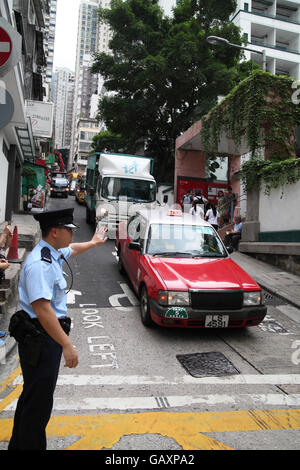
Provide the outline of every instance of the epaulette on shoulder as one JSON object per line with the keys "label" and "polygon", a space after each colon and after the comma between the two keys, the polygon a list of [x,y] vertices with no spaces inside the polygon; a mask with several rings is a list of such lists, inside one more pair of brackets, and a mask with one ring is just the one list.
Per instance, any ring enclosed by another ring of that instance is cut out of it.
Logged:
{"label": "epaulette on shoulder", "polygon": [[50,264],[52,263],[51,252],[49,248],[47,247],[43,247],[41,251],[41,260],[46,262]]}

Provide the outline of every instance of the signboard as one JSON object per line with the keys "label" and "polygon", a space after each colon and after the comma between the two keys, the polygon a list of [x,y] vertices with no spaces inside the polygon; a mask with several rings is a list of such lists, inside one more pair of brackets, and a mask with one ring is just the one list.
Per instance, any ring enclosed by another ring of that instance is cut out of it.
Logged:
{"label": "signboard", "polygon": [[0,17],[0,77],[4,77],[21,59],[22,47],[22,37],[4,18]]}
{"label": "signboard", "polygon": [[28,100],[26,103],[26,116],[30,118],[34,137],[44,137],[48,138],[52,137],[53,131],[53,109],[54,105],[53,103],[49,103],[37,101],[32,101]]}

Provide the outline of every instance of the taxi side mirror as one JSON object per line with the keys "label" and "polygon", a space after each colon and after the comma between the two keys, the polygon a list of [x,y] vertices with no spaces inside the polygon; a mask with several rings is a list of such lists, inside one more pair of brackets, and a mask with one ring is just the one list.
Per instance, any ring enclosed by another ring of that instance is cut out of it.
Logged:
{"label": "taxi side mirror", "polygon": [[129,242],[128,248],[131,250],[138,251],[140,251],[141,247],[140,243],[138,242]]}
{"label": "taxi side mirror", "polygon": [[227,250],[229,254],[233,253],[233,247],[232,246],[228,246],[227,248],[226,246],[226,250]]}

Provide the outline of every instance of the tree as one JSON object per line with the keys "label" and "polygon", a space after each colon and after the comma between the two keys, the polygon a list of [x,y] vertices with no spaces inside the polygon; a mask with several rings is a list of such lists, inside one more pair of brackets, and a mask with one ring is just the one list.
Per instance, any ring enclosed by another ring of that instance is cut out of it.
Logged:
{"label": "tree", "polygon": [[239,49],[220,46],[211,47],[206,40],[207,36],[214,35],[223,37],[234,43],[241,45],[243,41],[238,28],[228,20],[236,5],[236,0],[180,0],[173,10],[173,17],[164,16],[162,9],[158,5],[158,0],[112,0],[110,9],[100,9],[99,14],[100,21],[108,23],[113,35],[109,45],[113,54],[97,53],[91,72],[101,74],[104,78],[104,86],[109,93],[100,100],[98,117],[105,122],[110,138],[100,133],[94,144],[95,150],[117,151],[122,143],[124,153],[136,153],[142,139],[145,143],[145,154],[155,159],[155,175],[158,181],[172,181],[173,175],[175,141],[178,136],[202,116],[216,103],[218,95],[226,95],[239,81],[247,76],[252,69],[252,62],[241,67],[238,63],[241,53]]}

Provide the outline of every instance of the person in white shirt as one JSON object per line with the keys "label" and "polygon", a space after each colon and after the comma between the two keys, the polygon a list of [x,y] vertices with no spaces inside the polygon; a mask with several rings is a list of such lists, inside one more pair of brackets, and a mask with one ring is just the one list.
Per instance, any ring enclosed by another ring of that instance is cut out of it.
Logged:
{"label": "person in white shirt", "polygon": [[205,220],[209,222],[213,227],[217,232],[218,230],[219,225],[218,220],[220,217],[220,215],[216,208],[214,204],[210,203],[209,206],[209,207],[205,215]]}
{"label": "person in white shirt", "polygon": [[189,212],[190,214],[199,216],[200,218],[204,219],[204,205],[203,203],[199,201],[194,199],[192,203],[192,206]]}

